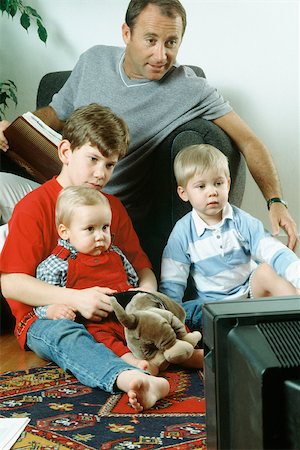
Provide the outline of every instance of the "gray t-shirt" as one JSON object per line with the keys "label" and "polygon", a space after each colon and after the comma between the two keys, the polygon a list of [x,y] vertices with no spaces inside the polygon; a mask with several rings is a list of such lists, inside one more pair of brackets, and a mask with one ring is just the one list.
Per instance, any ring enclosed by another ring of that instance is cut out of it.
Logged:
{"label": "gray t-shirt", "polygon": [[197,117],[211,120],[222,116],[233,110],[215,88],[211,87],[205,78],[197,77],[193,70],[189,67],[183,65],[174,67],[159,81],[153,81],[145,79],[129,79],[123,70],[124,48],[99,45],[91,48],[82,54],[65,85],[53,98],[51,104],[60,119],[65,121],[76,108],[95,102],[107,106],[126,121],[130,131],[130,144],[128,154],[118,162],[111,179],[104,191],[117,195],[127,208],[132,217],[135,217],[148,200],[143,197],[146,191],[145,184],[149,182],[146,175],[149,168],[149,158],[155,148],[174,130],[181,125]]}

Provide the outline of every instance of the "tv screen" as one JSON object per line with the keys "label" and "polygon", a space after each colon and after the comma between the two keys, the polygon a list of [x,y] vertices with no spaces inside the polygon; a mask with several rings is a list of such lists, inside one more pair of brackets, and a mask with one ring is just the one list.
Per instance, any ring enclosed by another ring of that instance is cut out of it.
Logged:
{"label": "tv screen", "polygon": [[226,301],[203,304],[203,331],[206,410],[207,449],[300,449],[300,296],[290,296],[277,298],[264,298],[253,300]]}

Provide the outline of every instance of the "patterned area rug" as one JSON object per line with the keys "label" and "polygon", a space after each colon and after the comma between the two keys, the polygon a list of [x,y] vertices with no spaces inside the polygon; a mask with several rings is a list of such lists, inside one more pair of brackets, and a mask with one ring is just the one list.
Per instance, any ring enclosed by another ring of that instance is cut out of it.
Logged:
{"label": "patterned area rug", "polygon": [[140,414],[134,414],[128,404],[126,394],[110,395],[100,390],[87,387],[81,384],[71,375],[67,374],[54,364],[47,364],[46,366],[19,372],[10,372],[0,376],[0,417],[30,417],[29,424],[12,449],[22,450],[66,450],[103,449],[123,450],[176,449],[180,450],[205,449],[205,405],[202,376],[199,372],[172,368],[164,373],[171,386],[170,395],[156,404],[154,408]]}

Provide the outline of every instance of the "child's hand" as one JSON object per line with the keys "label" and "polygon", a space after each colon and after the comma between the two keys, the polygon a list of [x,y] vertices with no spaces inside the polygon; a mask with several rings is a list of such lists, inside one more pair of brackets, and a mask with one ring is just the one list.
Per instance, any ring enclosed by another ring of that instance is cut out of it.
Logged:
{"label": "child's hand", "polygon": [[65,305],[61,304],[63,305],[51,304],[53,305],[49,305],[47,311],[46,315],[47,319],[57,320],[62,319],[66,319],[74,321],[76,317],[75,310],[69,306]]}

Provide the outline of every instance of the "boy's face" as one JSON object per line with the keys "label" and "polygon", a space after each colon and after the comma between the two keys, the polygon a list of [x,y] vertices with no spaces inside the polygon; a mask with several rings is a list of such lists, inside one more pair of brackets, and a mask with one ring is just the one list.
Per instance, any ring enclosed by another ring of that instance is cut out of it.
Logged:
{"label": "boy's face", "polygon": [[97,147],[93,147],[88,144],[83,145],[83,146],[72,151],[70,147],[70,143],[66,140],[63,140],[59,146],[59,154],[60,158],[63,163],[63,168],[57,179],[60,184],[64,187],[74,185],[81,185],[93,188],[101,191],[109,180],[112,174],[119,157],[118,152],[108,157],[103,156]]}
{"label": "boy's face", "polygon": [[60,237],[70,242],[79,252],[94,256],[99,255],[107,250],[111,243],[110,227],[112,216],[110,207],[108,205],[100,204],[89,206],[77,206],[73,212],[69,228],[61,224],[58,230]]}
{"label": "boy's face", "polygon": [[185,201],[189,201],[198,214],[207,224],[212,225],[219,222],[222,218],[222,210],[228,201],[228,197],[230,186],[230,178],[226,177],[225,173],[218,171],[215,169],[211,169],[202,173],[196,173],[188,182],[185,188],[178,186],[178,195]]}

